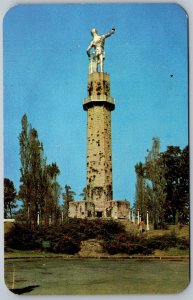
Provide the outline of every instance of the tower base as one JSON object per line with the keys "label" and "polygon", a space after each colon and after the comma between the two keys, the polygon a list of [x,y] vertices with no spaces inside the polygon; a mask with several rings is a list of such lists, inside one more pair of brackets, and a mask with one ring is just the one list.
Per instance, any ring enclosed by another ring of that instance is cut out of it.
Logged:
{"label": "tower base", "polygon": [[105,210],[101,211],[97,211],[95,207],[95,205],[93,201],[87,201],[83,200],[81,201],[74,201],[69,203],[69,216],[70,218],[74,218],[89,219],[100,218],[109,219],[107,218],[116,219],[129,219],[130,204],[129,201],[123,200],[113,200],[109,201],[109,205]]}

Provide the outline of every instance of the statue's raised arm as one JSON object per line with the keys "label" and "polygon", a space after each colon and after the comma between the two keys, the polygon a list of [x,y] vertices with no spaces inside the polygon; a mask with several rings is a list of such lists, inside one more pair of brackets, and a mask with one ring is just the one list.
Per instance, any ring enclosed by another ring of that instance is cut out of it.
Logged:
{"label": "statue's raised arm", "polygon": [[[104,72],[104,63],[105,55],[104,48],[105,40],[106,38],[111,36],[115,32],[115,28],[112,28],[111,31],[106,34],[100,36],[95,28],[94,27],[91,31],[92,37],[93,35],[93,40],[92,40],[87,49],[87,54],[89,58],[90,62],[89,63],[89,73],[97,72],[98,70],[98,66],[100,63],[100,71],[103,72]],[[94,52],[92,56],[90,52],[90,51],[93,47],[94,48]]]}
{"label": "statue's raised arm", "polygon": [[115,33],[115,28],[112,28],[111,31],[104,35],[105,38],[109,37],[113,34]]}

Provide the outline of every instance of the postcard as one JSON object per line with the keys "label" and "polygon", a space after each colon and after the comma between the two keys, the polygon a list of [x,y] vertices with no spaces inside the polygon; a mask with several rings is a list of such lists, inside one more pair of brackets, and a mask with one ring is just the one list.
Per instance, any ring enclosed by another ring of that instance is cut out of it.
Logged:
{"label": "postcard", "polygon": [[19,4],[7,11],[3,24],[4,134],[4,246],[5,285],[13,294],[24,295],[162,295],[177,294],[185,290],[189,284],[189,226],[190,220],[189,197],[188,62],[188,15],[180,5],[172,3],[135,3],[85,4]]}

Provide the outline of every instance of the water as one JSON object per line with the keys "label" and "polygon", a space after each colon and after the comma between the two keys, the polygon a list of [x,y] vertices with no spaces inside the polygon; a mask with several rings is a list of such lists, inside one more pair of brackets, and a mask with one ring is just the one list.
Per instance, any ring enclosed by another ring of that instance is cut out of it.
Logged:
{"label": "water", "polygon": [[27,295],[92,295],[110,294],[159,294],[176,293],[180,292],[187,287],[189,280],[189,263],[186,261],[149,261],[127,260],[69,260],[50,258],[51,259],[5,260],[5,281],[8,288],[13,288],[15,293]]}

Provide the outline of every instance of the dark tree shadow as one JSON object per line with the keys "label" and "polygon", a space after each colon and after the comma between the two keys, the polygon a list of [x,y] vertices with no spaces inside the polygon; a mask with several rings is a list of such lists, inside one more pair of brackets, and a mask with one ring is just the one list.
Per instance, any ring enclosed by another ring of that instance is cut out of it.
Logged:
{"label": "dark tree shadow", "polygon": [[21,295],[22,294],[31,292],[35,288],[39,287],[39,285],[31,285],[33,286],[28,286],[23,288],[19,288],[11,289],[9,290],[15,294]]}

